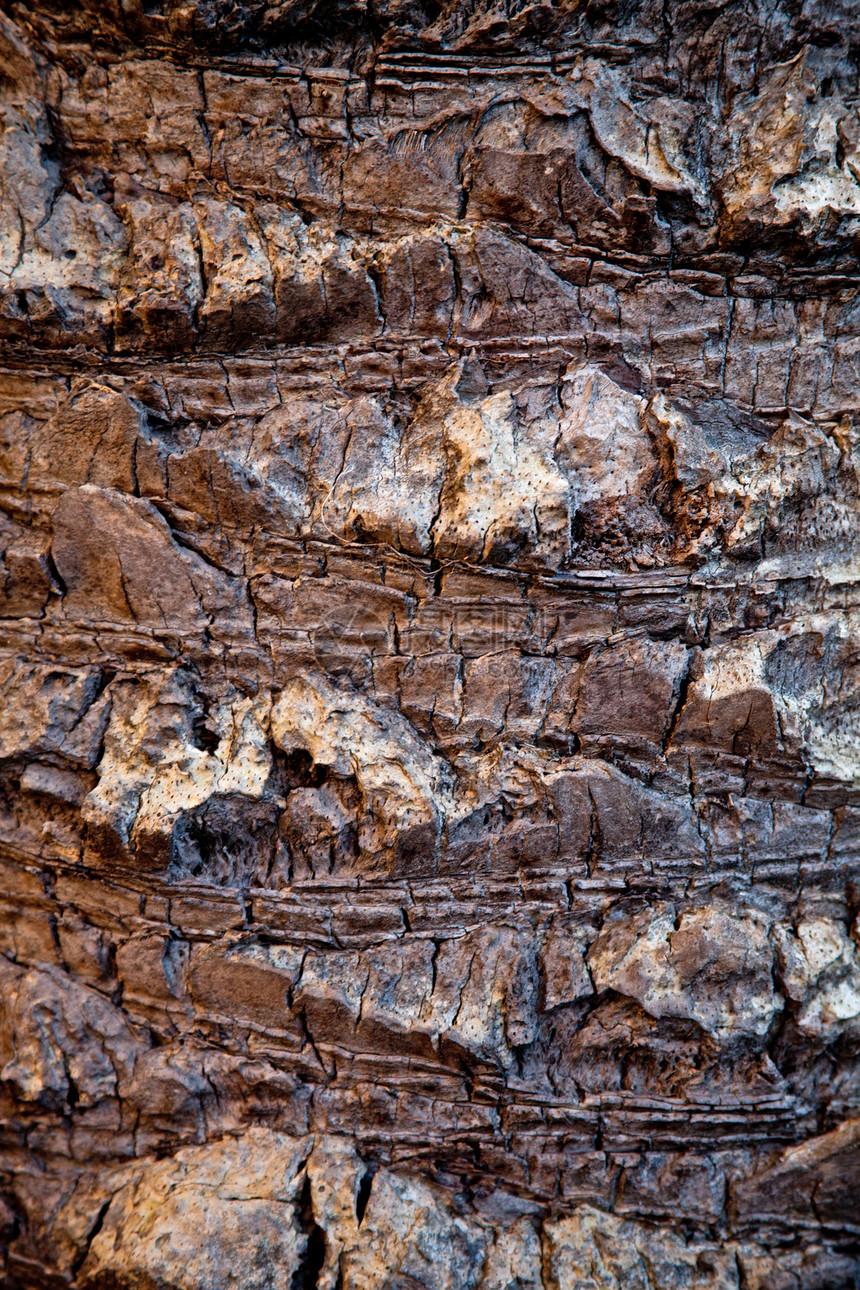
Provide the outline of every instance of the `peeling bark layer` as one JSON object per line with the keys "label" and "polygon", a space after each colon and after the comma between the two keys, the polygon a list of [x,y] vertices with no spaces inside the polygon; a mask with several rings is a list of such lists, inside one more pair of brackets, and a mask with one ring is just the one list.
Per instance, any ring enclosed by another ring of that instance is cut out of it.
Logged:
{"label": "peeling bark layer", "polygon": [[0,871],[0,1248],[9,1290],[223,1290],[839,1290],[860,1278],[860,872],[860,392],[858,7],[850,2],[590,3],[268,0],[6,0],[0,6]]}

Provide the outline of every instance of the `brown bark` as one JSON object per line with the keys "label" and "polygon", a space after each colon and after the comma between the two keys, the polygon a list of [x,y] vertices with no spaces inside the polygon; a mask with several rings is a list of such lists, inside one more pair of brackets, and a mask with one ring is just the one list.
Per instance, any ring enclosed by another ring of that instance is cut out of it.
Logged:
{"label": "brown bark", "polygon": [[4,0],[0,5],[0,671],[0,1266],[9,1290],[313,1290],[837,1290],[860,1277],[860,949],[860,672],[857,236],[860,229],[859,9],[850,3],[582,3],[260,0]]}

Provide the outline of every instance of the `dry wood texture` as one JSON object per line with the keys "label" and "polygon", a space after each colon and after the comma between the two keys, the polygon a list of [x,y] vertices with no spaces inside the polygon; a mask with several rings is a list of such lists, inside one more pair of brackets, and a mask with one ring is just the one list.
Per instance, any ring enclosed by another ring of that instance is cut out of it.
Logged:
{"label": "dry wood texture", "polygon": [[0,1240],[4,1286],[17,1290],[833,1290],[860,1280],[860,293],[860,8],[855,0],[477,0],[2,0],[0,7]]}

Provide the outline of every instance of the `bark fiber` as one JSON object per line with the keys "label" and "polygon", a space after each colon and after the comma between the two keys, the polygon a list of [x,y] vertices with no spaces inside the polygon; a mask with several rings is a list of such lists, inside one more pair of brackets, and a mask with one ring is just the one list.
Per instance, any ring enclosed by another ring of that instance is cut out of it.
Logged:
{"label": "bark fiber", "polygon": [[855,0],[82,0],[0,0],[0,1274],[9,1290],[844,1290],[860,1284],[860,9]]}

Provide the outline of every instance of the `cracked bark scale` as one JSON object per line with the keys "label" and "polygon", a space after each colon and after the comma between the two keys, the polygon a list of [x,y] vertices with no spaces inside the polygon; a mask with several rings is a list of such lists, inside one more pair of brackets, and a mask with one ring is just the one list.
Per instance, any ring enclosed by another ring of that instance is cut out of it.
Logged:
{"label": "cracked bark scale", "polygon": [[8,1290],[836,1290],[860,1279],[860,884],[860,480],[857,239],[860,232],[859,6],[851,0],[543,0],[81,0],[1,0],[0,37],[0,1271]]}

